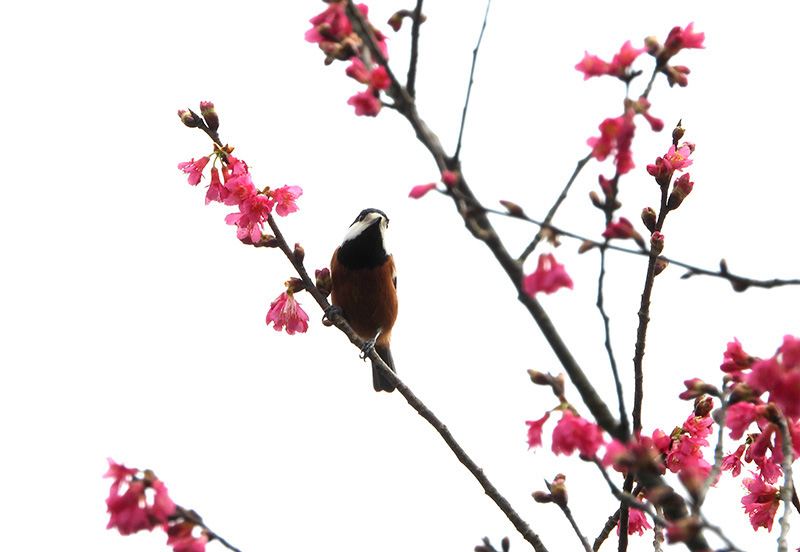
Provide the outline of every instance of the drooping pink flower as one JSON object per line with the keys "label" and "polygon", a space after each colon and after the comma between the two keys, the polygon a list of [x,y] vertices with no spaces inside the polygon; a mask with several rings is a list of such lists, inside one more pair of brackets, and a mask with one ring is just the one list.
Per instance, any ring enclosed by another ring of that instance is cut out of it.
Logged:
{"label": "drooping pink flower", "polygon": [[[143,530],[151,531],[155,526],[165,523],[170,515],[174,513],[176,506],[169,497],[165,485],[150,472],[146,473],[144,479],[135,478],[140,470],[128,468],[108,458],[110,467],[104,477],[109,477],[113,479],[109,495],[106,500],[107,510],[110,516],[107,529],[116,528],[123,536]],[[145,492],[149,487],[152,491],[150,500]]]}
{"label": "drooping pink flower", "polygon": [[355,114],[358,116],[377,116],[381,109],[381,102],[369,89],[358,93],[349,98],[347,103],[355,108]]}
{"label": "drooping pink flower", "polygon": [[595,424],[583,418],[575,416],[570,410],[564,410],[561,418],[558,422],[553,432],[552,439],[552,451],[556,454],[571,455],[576,449],[585,457],[592,458],[603,444],[603,437],[602,430]]}
{"label": "drooping pink flower", "polygon": [[321,43],[327,41],[338,42],[352,33],[352,27],[345,13],[344,3],[338,2],[330,2],[324,11],[308,20],[314,26],[305,33],[305,40],[311,43]]}
{"label": "drooping pink flower", "polygon": [[780,501],[778,489],[766,483],[759,477],[753,473],[753,477],[743,479],[743,483],[749,493],[740,500],[750,519],[753,529],[757,531],[761,527],[765,527],[767,531],[771,531],[774,519],[777,512]]}
{"label": "drooping pink flower", "polygon": [[213,201],[222,202],[227,198],[230,192],[225,188],[220,179],[219,171],[215,166],[211,170],[211,182],[208,187],[205,200],[206,205]]}
{"label": "drooping pink flower", "polygon": [[266,319],[267,325],[273,323],[275,331],[281,331],[284,327],[288,335],[293,335],[297,332],[303,333],[307,331],[309,317],[303,310],[292,294],[284,292],[271,303]]}
{"label": "drooping pink flower", "polygon": [[188,175],[188,181],[190,185],[195,186],[199,183],[202,177],[202,172],[210,159],[207,155],[197,160],[193,159],[188,162],[182,162],[178,164],[178,168]]}
{"label": "drooping pink flower", "polygon": [[351,63],[345,70],[346,75],[363,84],[368,84],[371,78],[370,71],[366,67],[362,60],[356,56],[351,57]]}
{"label": "drooping pink flower", "polygon": [[615,238],[622,239],[632,238],[639,235],[637,231],[634,228],[632,223],[626,217],[620,217],[619,221],[610,223],[602,234],[603,237],[609,239]]}
{"label": "drooping pink flower", "polygon": [[726,427],[731,428],[730,437],[736,441],[741,438],[749,427],[758,417],[755,405],[747,402],[738,402],[729,407],[726,419]]}
{"label": "drooping pink flower", "polygon": [[630,149],[635,130],[634,117],[633,111],[627,111],[624,115],[614,118],[607,118],[598,126],[602,134],[598,137],[590,137],[586,142],[592,149],[591,156],[600,161],[604,161],[611,153],[615,154],[615,163],[618,174],[625,174],[634,168]]}
{"label": "drooping pink flower", "polygon": [[595,55],[591,55],[586,50],[583,58],[579,63],[575,65],[575,69],[584,73],[584,80],[588,80],[590,78],[609,74],[609,63]]}
{"label": "drooping pink flower", "polygon": [[391,81],[385,66],[379,65],[374,67],[370,74],[369,84],[371,89],[376,90],[385,90],[390,87]]}
{"label": "drooping pink flower", "polygon": [[204,552],[208,539],[207,535],[203,534],[196,538],[192,534],[195,524],[185,521],[169,526],[166,530],[168,536],[167,545],[172,546],[174,552]]}
{"label": "drooping pink flower", "polygon": [[432,190],[436,188],[436,183],[429,183],[415,186],[411,189],[409,193],[409,197],[414,199],[418,199],[422,197]]}
{"label": "drooping pink flower", "polygon": [[769,392],[769,401],[777,404],[785,415],[794,422],[800,418],[800,403],[797,399],[800,394],[800,339],[787,334],[782,344],[772,358],[757,360],[752,364],[750,373],[746,379],[746,383],[759,392]]}
{"label": "drooping pink flower", "polygon": [[[643,511],[635,508],[629,508],[628,531],[629,536],[637,532],[639,536],[642,536],[646,530],[654,528],[649,523],[645,514]],[[620,532],[619,522],[617,524],[617,536]]]}
{"label": "drooping pink flower", "polygon": [[[258,191],[253,183],[246,163],[237,159],[233,158],[234,160],[229,170],[223,170],[224,182],[224,186],[228,193],[222,202],[226,205],[240,205],[253,196],[257,194]],[[233,157],[229,155],[229,160]]]}
{"label": "drooping pink flower", "polygon": [[523,289],[531,296],[543,291],[547,294],[551,294],[562,288],[573,289],[574,285],[572,280],[566,271],[563,265],[558,263],[551,253],[540,255],[536,269],[533,273],[526,276],[523,281]]}
{"label": "drooping pink flower", "polygon": [[528,425],[527,440],[529,445],[529,449],[542,446],[542,432],[544,423],[548,420],[551,412],[547,411],[542,418],[534,421],[528,421],[524,422]]}
{"label": "drooping pink flower", "polygon": [[643,48],[638,49],[633,47],[629,39],[623,45],[618,53],[614,55],[611,62],[609,63],[594,55],[585,52],[583,60],[576,65],[575,69],[584,73],[584,80],[597,76],[610,75],[625,79],[627,71],[630,66],[637,57],[647,49]]}
{"label": "drooping pink flower", "polygon": [[745,450],[745,445],[741,445],[733,452],[723,457],[721,468],[723,471],[730,470],[733,477],[738,477],[741,471],[743,465],[741,458]]}
{"label": "drooping pink flower", "polygon": [[263,226],[274,205],[274,200],[261,193],[257,193],[249,197],[239,204],[240,212],[227,215],[225,220],[228,225],[237,225],[237,237],[241,240],[247,243],[258,243],[262,237],[263,231]]}
{"label": "drooping pink flower", "polygon": [[701,49],[705,48],[703,44],[705,36],[704,33],[694,33],[694,23],[692,22],[683,29],[678,26],[674,27],[670,32],[664,44],[664,48],[669,52],[670,56],[674,55],[684,48],[695,49]]}
{"label": "drooping pink flower", "polygon": [[280,216],[286,216],[291,213],[296,212],[298,208],[296,201],[303,193],[302,188],[298,186],[290,186],[286,185],[284,186],[270,191],[270,194],[275,204],[275,211]]}

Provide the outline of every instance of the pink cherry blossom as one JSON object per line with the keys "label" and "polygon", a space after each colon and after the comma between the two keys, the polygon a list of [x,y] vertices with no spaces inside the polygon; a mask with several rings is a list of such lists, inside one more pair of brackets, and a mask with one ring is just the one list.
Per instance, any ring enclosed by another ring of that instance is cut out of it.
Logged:
{"label": "pink cherry blossom", "polygon": [[737,450],[723,457],[721,468],[723,471],[730,470],[733,477],[738,477],[741,471],[743,465],[741,458],[745,450],[745,445],[740,445]]}
{"label": "pink cherry blossom", "polygon": [[[109,495],[106,500],[107,510],[110,516],[107,529],[116,528],[123,536],[143,530],[151,531],[156,526],[167,522],[168,517],[174,513],[176,506],[169,497],[165,484],[146,471],[144,479],[136,478],[139,470],[128,468],[109,459],[109,470],[103,477],[113,478]],[[154,491],[149,496],[145,492],[148,488]],[[149,501],[148,496],[152,497]]]}
{"label": "pink cherry blossom", "polygon": [[573,289],[574,285],[572,280],[566,271],[563,265],[558,263],[552,254],[550,253],[540,255],[536,269],[533,273],[526,276],[523,281],[523,289],[531,296],[543,291],[547,294],[551,294],[562,288]]}
{"label": "pink cherry blossom", "polygon": [[753,477],[743,479],[743,483],[749,492],[746,496],[741,499],[741,502],[750,519],[751,524],[754,530],[764,527],[767,531],[771,531],[774,519],[780,502],[779,497],[779,490],[775,487],[769,485],[753,473]]}
{"label": "pink cherry blossom", "polygon": [[220,180],[219,171],[215,166],[211,170],[211,183],[209,184],[205,200],[206,205],[213,201],[222,202],[227,198],[230,193],[224,186]]}
{"label": "pink cherry blossom", "polygon": [[370,82],[371,75],[370,74],[362,60],[356,56],[351,57],[351,65],[348,66],[345,71],[346,75],[361,83],[366,84]]}
{"label": "pink cherry blossom", "polygon": [[758,417],[755,405],[747,402],[738,402],[729,407],[725,426],[731,430],[730,435],[732,439],[737,440],[741,438],[749,427]]}
{"label": "pink cherry blossom", "polygon": [[591,156],[600,161],[604,161],[610,154],[615,154],[615,163],[618,174],[625,174],[633,169],[635,165],[632,160],[632,154],[630,149],[635,130],[635,125],[633,121],[634,115],[633,111],[627,111],[625,115],[614,118],[606,118],[599,126],[601,133],[600,137],[590,137],[586,142],[592,149]]}
{"label": "pink cherry blossom", "polygon": [[169,526],[166,530],[168,537],[167,544],[173,547],[173,552],[204,552],[208,538],[204,533],[195,538],[192,534],[195,525],[185,521]]}
{"label": "pink cherry blossom", "polygon": [[[637,532],[639,536],[642,536],[646,530],[654,528],[649,523],[645,514],[643,511],[635,508],[629,508],[628,531],[629,536]],[[617,525],[617,535],[619,535],[620,530],[618,522]]]}
{"label": "pink cherry blossom", "polygon": [[193,159],[188,162],[183,162],[178,164],[178,168],[189,175],[188,180],[190,185],[195,186],[199,183],[202,177],[202,172],[210,159],[207,155],[197,160]]}
{"label": "pink cherry blossom", "polygon": [[551,412],[547,411],[542,418],[534,421],[528,421],[524,422],[528,425],[527,441],[529,445],[529,449],[542,446],[542,432],[544,423],[548,420]]}
{"label": "pink cherry blossom", "polygon": [[583,418],[575,416],[571,411],[565,410],[555,428],[552,437],[552,451],[556,454],[570,455],[577,449],[581,455],[589,458],[593,457],[603,444],[603,437],[602,430],[595,424]]}
{"label": "pink cherry blossom", "polygon": [[584,73],[584,80],[597,76],[609,75],[624,79],[629,67],[640,54],[647,50],[644,48],[634,48],[629,39],[623,45],[618,53],[614,55],[611,62],[609,63],[594,55],[585,52],[583,60],[576,65],[575,69]]}
{"label": "pink cherry blossom", "polygon": [[664,48],[670,53],[670,56],[675,54],[684,48],[693,49],[702,49],[706,47],[703,44],[705,36],[704,33],[694,33],[694,24],[692,21],[684,30],[676,25],[670,32],[664,44]]}
{"label": "pink cherry blossom", "polygon": [[800,403],[797,399],[800,394],[800,339],[786,334],[783,343],[772,358],[758,360],[752,364],[750,373],[746,379],[746,383],[759,392],[769,392],[769,400],[777,404],[785,415],[793,421],[797,421],[800,417]]}
{"label": "pink cherry blossom", "polygon": [[307,331],[309,317],[303,310],[292,294],[284,292],[271,303],[269,312],[266,317],[266,324],[273,323],[275,331],[280,331],[285,327],[287,334],[293,335],[297,332],[303,333]]}
{"label": "pink cherry blossom", "polygon": [[298,186],[289,186],[287,185],[270,191],[270,195],[274,201],[275,205],[275,210],[279,216],[286,216],[291,213],[296,212],[298,208],[296,201],[304,191]]}
{"label": "pink cherry blossom", "polygon": [[274,205],[274,200],[261,193],[250,196],[239,205],[241,212],[228,214],[225,219],[227,224],[237,226],[237,237],[241,240],[247,243],[258,243],[262,237],[263,231],[263,226]]}
{"label": "pink cherry blossom", "polygon": [[348,99],[347,103],[355,108],[355,114],[358,116],[377,116],[381,109],[381,102],[369,89],[358,93]]}
{"label": "pink cherry blossom", "polygon": [[608,239],[617,238],[622,239],[631,238],[638,235],[631,222],[626,217],[620,217],[619,221],[610,223],[602,234],[603,237]]}
{"label": "pink cherry blossom", "polygon": [[585,50],[584,58],[579,63],[575,65],[575,69],[584,73],[584,80],[587,80],[592,77],[607,75],[609,74],[609,63],[595,55],[591,55]]}

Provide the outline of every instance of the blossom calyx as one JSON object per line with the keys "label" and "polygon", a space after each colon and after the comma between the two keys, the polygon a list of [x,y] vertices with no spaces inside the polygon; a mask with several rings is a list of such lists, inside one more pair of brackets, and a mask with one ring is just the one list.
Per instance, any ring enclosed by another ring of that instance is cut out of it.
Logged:
{"label": "blossom calyx", "polygon": [[303,247],[298,243],[296,243],[293,252],[294,259],[301,265],[305,257],[305,252]]}

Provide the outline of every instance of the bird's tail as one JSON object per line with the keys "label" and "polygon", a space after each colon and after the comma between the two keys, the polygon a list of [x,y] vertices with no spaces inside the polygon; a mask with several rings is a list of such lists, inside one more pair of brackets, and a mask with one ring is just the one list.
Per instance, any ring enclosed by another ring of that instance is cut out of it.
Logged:
{"label": "bird's tail", "polygon": [[[373,376],[373,384],[375,391],[379,392],[381,391],[392,392],[395,390],[395,386],[386,379],[381,373],[379,369],[373,362],[372,370]],[[396,372],[391,352],[389,347],[376,344],[375,349],[378,354],[385,363],[391,368],[393,372]]]}

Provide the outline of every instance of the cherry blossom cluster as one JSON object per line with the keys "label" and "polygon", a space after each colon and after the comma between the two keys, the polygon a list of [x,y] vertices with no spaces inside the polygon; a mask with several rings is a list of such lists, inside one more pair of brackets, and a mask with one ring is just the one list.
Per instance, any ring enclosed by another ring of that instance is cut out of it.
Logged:
{"label": "cherry blossom cluster", "polygon": [[[630,172],[635,167],[631,147],[636,128],[635,115],[642,115],[654,132],[662,131],[664,122],[648,113],[651,106],[645,93],[637,100],[625,99],[623,114],[616,117],[607,118],[599,125],[600,135],[588,138],[587,143],[591,149],[590,156],[601,162],[612,156],[615,169],[614,178],[599,177],[603,199],[594,191],[590,196],[593,204],[611,217],[613,212],[622,205],[617,201],[617,185],[619,177]],[[662,72],[667,75],[671,85],[677,82],[682,86],[686,85],[685,75],[690,71],[684,66],[671,67],[666,63],[683,48],[703,48],[704,34],[694,32],[692,22],[686,28],[676,27],[671,30],[663,47],[654,37],[647,38],[641,48],[634,47],[630,41],[625,42],[618,53],[609,62],[585,51],[584,58],[574,67],[584,74],[584,81],[592,77],[611,76],[624,81],[627,85],[642,72],[632,70],[632,63],[645,51],[656,58],[656,72]],[[608,224],[603,236],[607,239],[634,239],[641,249],[645,249],[644,241],[625,218]],[[681,193],[689,186],[688,176],[678,188]],[[593,246],[585,243],[584,251]],[[680,202],[676,195],[676,207]]]}
{"label": "cherry blossom cluster", "polygon": [[[781,418],[785,421],[791,441],[794,458],[800,455],[800,347],[800,338],[786,334],[781,345],[771,358],[761,359],[746,353],[738,339],[728,343],[720,369],[725,373],[726,385],[730,392],[730,404],[725,426],[731,430],[729,436],[735,441],[741,441],[736,450],[723,458],[722,470],[729,470],[734,477],[739,476],[745,463],[752,466],[751,477],[742,479],[748,492],[741,501],[755,531],[762,526],[770,532],[779,503],[779,489],[773,486],[783,474],[782,464],[784,460],[783,436],[779,428]],[[701,392],[710,385],[696,379],[686,381],[687,393]]]}
{"label": "cherry blossom cluster", "polygon": [[[359,36],[353,31],[352,26],[346,14],[345,0],[327,1],[327,9],[309,20],[313,27],[305,33],[305,40],[311,43],[316,43],[325,55],[325,64],[329,65],[335,60],[352,62],[346,69],[346,74],[360,83],[368,85],[366,89],[352,96],[347,103],[354,107],[356,116],[375,116],[381,111],[380,91],[389,89],[390,80],[386,67],[379,64],[368,52]],[[388,59],[387,37],[378,29],[371,27],[372,32],[383,55],[384,59]],[[368,16],[368,6],[359,3],[356,7],[366,20]],[[392,25],[400,28],[396,20]]]}
{"label": "cherry blossom cluster", "polygon": [[107,508],[110,518],[107,529],[116,528],[121,535],[129,535],[144,530],[151,531],[158,526],[167,533],[167,543],[176,552],[204,552],[209,535],[203,531],[195,535],[197,525],[186,519],[169,496],[165,485],[149,469],[142,472],[135,468],[128,468],[122,464],[118,464],[109,458],[109,470],[103,477],[112,479],[109,496],[106,500]]}
{"label": "cherry blossom cluster", "polygon": [[[696,494],[711,473],[711,465],[705,460],[703,451],[709,444],[707,437],[711,434],[713,422],[710,414],[713,406],[712,398],[704,397],[697,400],[693,411],[682,425],[668,434],[657,428],[651,436],[635,435],[625,444],[615,438],[609,439],[597,424],[579,416],[573,407],[566,403],[563,394],[563,384],[558,384],[558,394],[563,404],[552,411],[547,411],[540,419],[526,422],[528,427],[527,440],[530,449],[541,447],[544,428],[553,411],[561,411],[561,417],[552,430],[551,449],[555,454],[572,455],[576,450],[582,459],[598,463],[602,466],[626,474],[631,469],[647,471],[662,475],[668,470],[676,474],[690,493]],[[645,530],[652,528],[642,511],[631,507],[628,525],[628,533],[642,535]],[[674,542],[691,537],[669,525],[667,531],[668,540]],[[539,373],[531,373],[532,380],[539,384],[554,385],[555,378]],[[650,493],[645,489],[644,496],[654,504],[666,499],[663,492]]]}
{"label": "cherry blossom cluster", "polygon": [[[238,212],[229,213],[225,219],[227,224],[236,226],[238,238],[245,244],[274,246],[274,237],[264,233],[264,226],[273,211],[283,217],[299,210],[296,201],[303,193],[301,187],[286,185],[272,190],[269,186],[259,190],[253,182],[248,164],[232,155],[233,148],[215,143],[215,150],[209,155],[178,164],[178,168],[188,175],[189,185],[197,186],[203,178],[206,167],[211,161],[210,180],[206,194],[205,203],[217,202],[238,208]],[[287,290],[271,303],[266,319],[268,326],[271,322],[275,330],[279,331],[285,328],[289,335],[307,330],[309,317],[302,309],[294,296],[297,287],[287,282]],[[180,110],[178,114],[185,125],[192,128],[199,127],[209,133],[216,133],[219,126],[219,119],[212,102],[201,102],[201,117],[190,110]]]}

